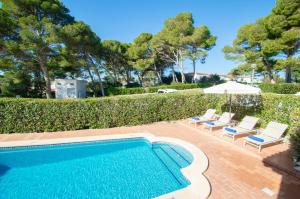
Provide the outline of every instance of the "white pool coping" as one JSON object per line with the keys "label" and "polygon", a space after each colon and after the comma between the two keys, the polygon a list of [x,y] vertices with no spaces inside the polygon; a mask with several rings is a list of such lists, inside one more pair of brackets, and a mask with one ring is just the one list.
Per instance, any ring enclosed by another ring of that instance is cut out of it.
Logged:
{"label": "white pool coping", "polygon": [[96,141],[103,140],[137,138],[144,138],[148,140],[152,143],[157,142],[164,142],[181,146],[191,153],[193,157],[193,161],[190,165],[186,167],[181,169],[181,171],[186,178],[191,183],[186,187],[164,195],[157,197],[157,199],[190,199],[197,198],[204,199],[209,197],[211,191],[211,187],[209,182],[203,173],[205,172],[208,167],[209,162],[207,156],[198,148],[194,145],[182,140],[174,138],[166,137],[154,136],[153,134],[146,132],[148,133],[121,134],[117,135],[111,135],[89,136],[85,137],[65,138],[48,139],[40,140],[13,141],[0,142],[0,147],[10,147],[31,146],[42,145],[55,144],[70,143],[75,142]]}

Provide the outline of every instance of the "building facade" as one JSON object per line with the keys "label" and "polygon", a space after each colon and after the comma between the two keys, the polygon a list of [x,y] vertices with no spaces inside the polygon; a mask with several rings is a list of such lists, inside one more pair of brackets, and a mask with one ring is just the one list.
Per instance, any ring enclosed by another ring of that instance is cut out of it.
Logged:
{"label": "building facade", "polygon": [[86,98],[86,86],[87,82],[83,80],[77,80],[59,79],[55,79],[55,80],[52,85],[52,90],[56,91],[55,92],[55,97],[58,99],[78,98]]}

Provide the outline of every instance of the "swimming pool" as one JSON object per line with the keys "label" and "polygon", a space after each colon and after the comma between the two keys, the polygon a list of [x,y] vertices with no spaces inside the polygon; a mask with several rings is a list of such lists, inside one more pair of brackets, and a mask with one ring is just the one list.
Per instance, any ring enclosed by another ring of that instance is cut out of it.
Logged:
{"label": "swimming pool", "polygon": [[123,139],[103,141],[98,141],[52,145],[22,147],[4,148],[0,148],[0,198],[6,199],[15,198],[21,199],[48,198],[128,198],[132,199],[153,198],[188,186],[189,182],[179,169],[189,166],[193,160],[193,156],[181,147],[164,143],[150,143],[147,139],[141,138],[133,138],[131,139]]}

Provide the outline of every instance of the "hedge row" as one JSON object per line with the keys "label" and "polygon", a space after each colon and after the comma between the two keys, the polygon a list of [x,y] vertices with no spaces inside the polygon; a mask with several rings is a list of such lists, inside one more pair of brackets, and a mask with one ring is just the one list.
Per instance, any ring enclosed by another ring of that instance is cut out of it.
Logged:
{"label": "hedge row", "polygon": [[154,93],[158,91],[160,89],[167,89],[165,88],[173,89],[182,90],[198,88],[203,88],[211,86],[210,84],[206,83],[192,83],[190,84],[177,84],[165,85],[149,87],[144,88],[140,87],[132,88],[114,87],[110,87],[106,89],[106,95],[110,96],[117,95],[140,94],[147,93]]}
{"label": "hedge row", "polygon": [[[261,122],[264,127],[269,121],[274,120],[280,122],[285,123],[291,126],[293,122],[291,116],[291,114],[295,109],[300,108],[300,97],[293,95],[284,95],[272,94],[263,94],[259,96],[254,96],[245,100],[245,96],[237,96],[234,104],[231,110],[236,113],[239,119],[245,115],[254,115],[261,118]],[[253,106],[247,106],[247,102],[249,104],[256,104]],[[244,104],[245,106],[240,107],[240,104]]]}
{"label": "hedge row", "polygon": [[194,93],[175,93],[177,94],[158,95],[120,96],[100,98],[73,100],[68,100],[24,99],[0,99],[0,133],[20,133],[33,132],[56,131],[96,128],[105,128],[129,125],[136,125],[166,120],[175,120],[184,118],[202,113],[207,109],[211,107],[215,107],[220,101],[220,96],[216,96],[212,97],[201,95]]}
{"label": "hedge row", "polygon": [[[106,95],[110,96],[119,95],[139,94],[148,93],[154,93],[158,91],[160,89],[167,89],[165,88],[181,90],[199,88],[205,88],[213,85],[206,83],[193,83],[191,84],[176,84],[166,85],[156,86],[144,88],[140,87],[132,88],[114,87],[110,87],[106,89]],[[287,94],[294,94],[298,92],[300,92],[300,84],[292,83],[286,83],[276,84],[264,83],[259,85],[259,86],[264,93],[268,93]]]}
{"label": "hedge row", "polygon": [[298,109],[293,110],[291,114],[292,122],[292,133],[290,139],[290,140],[292,144],[292,154],[296,161],[300,161],[300,108],[296,108]]}
{"label": "hedge row", "polygon": [[259,86],[263,92],[268,93],[286,94],[294,94],[298,92],[300,92],[300,84],[298,83],[280,83],[276,84],[264,83],[262,84],[259,85]]}
{"label": "hedge row", "polygon": [[144,88],[140,87],[132,88],[113,87],[110,87],[106,89],[106,95],[110,96],[117,95],[124,95],[137,94],[141,94],[146,92]]}
{"label": "hedge row", "polygon": [[148,88],[148,92],[151,93],[157,92],[160,89],[173,89],[182,90],[198,88],[205,88],[211,86],[210,84],[206,83],[192,83],[190,84],[179,84],[163,85],[159,86],[151,87]]}
{"label": "hedge row", "polygon": [[[18,133],[72,130],[94,128],[108,128],[113,127],[143,124],[167,120],[177,120],[201,114],[209,108],[216,108],[219,113],[228,110],[228,105],[225,95],[207,95],[196,92],[187,93],[179,93],[155,95],[122,96],[73,100],[19,99],[0,99],[0,133]],[[264,94],[260,96],[248,96],[243,95],[234,97],[232,110],[236,113],[236,119],[240,119],[246,115],[255,115],[261,119],[262,127],[268,122],[274,120],[291,125],[296,112],[292,119],[290,113],[295,109],[300,108],[300,101],[298,96],[288,95]]]}

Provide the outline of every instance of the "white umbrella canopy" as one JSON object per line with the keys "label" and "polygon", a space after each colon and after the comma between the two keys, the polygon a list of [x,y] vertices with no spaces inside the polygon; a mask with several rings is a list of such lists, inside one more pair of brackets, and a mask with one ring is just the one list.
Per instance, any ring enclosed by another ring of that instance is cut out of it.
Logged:
{"label": "white umbrella canopy", "polygon": [[262,89],[251,86],[235,82],[231,81],[225,83],[210,87],[203,90],[204,93],[219,94],[260,94],[261,92],[261,90]]}
{"label": "white umbrella canopy", "polygon": [[209,94],[228,94],[230,95],[229,102],[229,112],[231,115],[232,103],[231,94],[255,94],[259,95],[261,93],[261,89],[259,88],[243,84],[232,81],[230,81],[228,82],[214,86],[204,89],[203,92]]}

